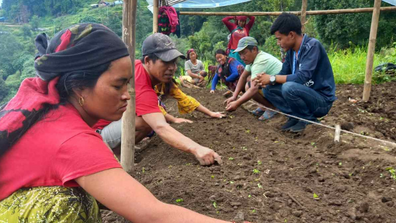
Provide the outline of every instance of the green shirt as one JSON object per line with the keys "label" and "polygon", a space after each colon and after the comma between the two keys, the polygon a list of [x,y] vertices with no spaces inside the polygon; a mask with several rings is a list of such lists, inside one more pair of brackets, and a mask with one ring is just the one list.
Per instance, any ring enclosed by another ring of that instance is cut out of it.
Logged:
{"label": "green shirt", "polygon": [[253,63],[246,66],[245,69],[246,70],[250,72],[251,72],[251,77],[252,79],[256,77],[258,73],[263,73],[263,72],[270,75],[278,75],[282,68],[282,63],[276,58],[270,54],[260,51],[257,55]]}

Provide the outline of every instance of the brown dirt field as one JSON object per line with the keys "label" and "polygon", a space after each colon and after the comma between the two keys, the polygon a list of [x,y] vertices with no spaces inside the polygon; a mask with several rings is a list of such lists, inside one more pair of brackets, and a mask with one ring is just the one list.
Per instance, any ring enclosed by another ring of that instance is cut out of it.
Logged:
{"label": "brown dirt field", "polygon": [[[200,166],[193,156],[174,149],[166,144],[157,136],[148,141],[137,154],[134,177],[144,185],[161,201],[182,206],[203,214],[230,221],[239,218],[253,222],[321,222],[326,223],[345,222],[355,222],[386,223],[396,222],[396,182],[388,168],[396,168],[396,148],[374,141],[343,133],[339,144],[334,144],[334,130],[311,125],[301,134],[282,133],[279,127],[286,121],[286,117],[279,115],[268,121],[260,121],[242,108],[232,113],[227,113],[226,119],[210,119],[198,112],[183,117],[193,120],[194,124],[184,124],[172,125],[178,130],[195,141],[216,151],[222,156],[223,164],[206,167]],[[337,85],[337,99],[330,112],[320,123],[330,125],[341,124],[344,129],[385,140],[396,142],[396,83],[388,83],[372,87],[371,100],[367,103],[360,102],[362,96],[363,86],[351,85]],[[222,93],[209,94],[209,89],[182,89],[212,110],[224,111]],[[102,211],[104,222],[128,222],[120,217],[108,211]],[[175,101],[170,99],[166,102],[171,114],[178,115]],[[357,99],[355,104],[349,99]],[[183,198],[182,202],[175,201]]]}

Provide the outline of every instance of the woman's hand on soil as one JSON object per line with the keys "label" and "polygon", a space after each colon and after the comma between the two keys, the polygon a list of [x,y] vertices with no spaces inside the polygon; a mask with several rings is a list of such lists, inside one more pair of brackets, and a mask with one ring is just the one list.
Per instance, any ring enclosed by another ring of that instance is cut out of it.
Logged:
{"label": "woman's hand on soil", "polygon": [[181,118],[174,118],[176,119],[172,122],[175,123],[179,124],[182,123],[193,123],[193,121],[187,119]]}
{"label": "woman's hand on soil", "polygon": [[211,95],[212,94],[215,93],[215,90],[210,90]]}
{"label": "woman's hand on soil", "polygon": [[218,112],[211,112],[210,116],[213,118],[222,118],[226,116],[224,113]]}
{"label": "woman's hand on soil", "polygon": [[200,165],[204,165],[202,166],[214,164],[215,160],[218,164],[221,164],[222,163],[221,158],[218,154],[211,149],[204,147],[200,146],[202,147],[197,148],[193,153],[198,161],[200,162]]}

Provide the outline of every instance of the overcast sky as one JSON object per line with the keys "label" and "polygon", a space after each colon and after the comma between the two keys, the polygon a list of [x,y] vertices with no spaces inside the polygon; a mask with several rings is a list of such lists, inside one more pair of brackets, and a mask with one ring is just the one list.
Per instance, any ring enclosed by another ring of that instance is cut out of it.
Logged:
{"label": "overcast sky", "polygon": [[0,0],[0,7],[2,3],[2,0]]}

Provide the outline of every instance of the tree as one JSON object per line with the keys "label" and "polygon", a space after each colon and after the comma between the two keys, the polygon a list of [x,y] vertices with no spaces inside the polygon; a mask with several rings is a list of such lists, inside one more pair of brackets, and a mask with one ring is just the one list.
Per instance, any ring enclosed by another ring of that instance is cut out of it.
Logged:
{"label": "tree", "polygon": [[8,93],[9,90],[7,85],[6,85],[4,80],[1,77],[0,80],[0,105],[4,104],[2,103],[3,99],[7,97]]}
{"label": "tree", "polygon": [[[338,45],[339,48],[346,48],[355,45],[366,45],[368,41],[372,14],[370,13],[359,13],[357,14],[322,15],[315,17],[315,27],[323,43],[328,46],[333,43]],[[377,41],[377,50],[384,46],[390,45],[395,36],[396,30],[393,25],[391,28],[389,24],[396,24],[396,13],[390,12],[381,12],[378,30]],[[339,9],[352,8],[373,7],[373,1],[359,0],[350,0],[346,1],[332,0],[326,1],[314,0],[309,2],[308,7],[317,10]],[[383,6],[389,6],[385,3],[382,3]]]}
{"label": "tree", "polygon": [[30,23],[31,27],[33,30],[37,30],[38,27],[39,29],[40,21],[40,20],[38,16],[36,15],[35,15],[30,19]]}
{"label": "tree", "polygon": [[18,68],[14,66],[16,65],[14,62],[19,59],[18,58],[23,51],[23,46],[17,41],[16,37],[11,34],[6,34],[8,35],[1,35],[0,40],[0,62],[1,60],[0,66],[0,70],[4,71],[6,77],[15,73],[18,69]]}

